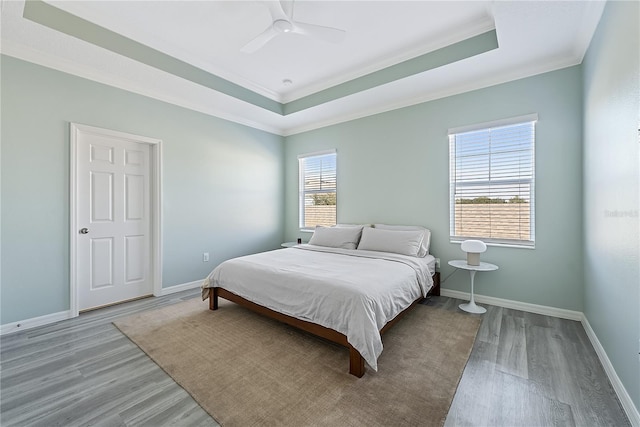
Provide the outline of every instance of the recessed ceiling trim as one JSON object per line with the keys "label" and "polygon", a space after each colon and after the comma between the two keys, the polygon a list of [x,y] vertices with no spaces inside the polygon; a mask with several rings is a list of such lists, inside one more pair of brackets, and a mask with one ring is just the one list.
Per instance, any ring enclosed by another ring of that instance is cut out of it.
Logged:
{"label": "recessed ceiling trim", "polygon": [[285,104],[280,103],[178,59],[53,6],[41,0],[25,1],[23,17],[37,23],[168,73],[280,115],[287,115],[318,106],[328,102],[401,79],[467,58],[496,49],[498,45],[496,31],[492,30],[404,61],[388,67],[328,88]]}
{"label": "recessed ceiling trim", "polygon": [[277,102],[215,75],[149,47],[55,7],[40,0],[25,1],[23,14],[24,18],[101,47],[156,68],[233,97],[279,114],[283,113],[283,105]]}
{"label": "recessed ceiling trim", "polygon": [[495,23],[491,17],[487,17],[482,19],[468,22],[463,25],[455,31],[450,32],[445,35],[440,36],[431,42],[422,43],[418,46],[408,50],[401,50],[395,55],[387,55],[363,66],[358,67],[331,78],[321,80],[302,88],[283,95],[279,101],[285,104],[305,97],[332,87],[358,78],[400,63],[423,55],[468,39],[495,29]]}
{"label": "recessed ceiling trim", "polygon": [[[403,107],[481,88],[580,63],[600,17],[605,2],[597,1],[598,7],[581,7],[579,3],[549,2],[542,6],[534,2],[496,2],[489,14],[493,23],[479,30],[477,25],[444,41],[440,38],[429,50],[421,44],[422,53],[414,49],[413,54],[402,53],[394,57],[385,54],[386,65],[371,61],[367,70],[354,71],[305,86],[306,93],[298,92],[299,96],[268,97],[281,110],[276,112],[189,79],[189,72],[182,75],[141,62],[136,55],[125,55],[65,31],[27,18],[24,0],[2,3],[2,41],[0,53],[18,58],[220,118],[280,135],[287,136]],[[350,94],[286,115],[283,110],[287,103],[382,70],[399,63],[475,36],[498,27],[500,48],[475,56]],[[201,59],[193,59],[190,65],[259,95],[266,95],[236,80],[232,75],[221,74],[203,65]],[[150,44],[125,31],[121,36],[139,49],[164,51],[162,43]],[[106,28],[117,31],[106,22],[99,25],[83,14],[68,10],[69,15],[87,18],[86,24],[94,26],[104,34]],[[180,66],[191,61],[177,51],[171,54],[169,49],[164,55],[183,61],[174,61]],[[27,0],[27,10],[36,2],[47,3],[52,0]],[[285,72],[281,72],[279,78],[291,77]],[[54,2],[49,9],[58,7]]]}
{"label": "recessed ceiling trim", "polygon": [[320,105],[350,95],[414,75],[481,54],[498,48],[497,35],[495,29],[484,33],[439,49],[402,62],[307,96],[291,102],[284,104],[284,114],[287,115]]}

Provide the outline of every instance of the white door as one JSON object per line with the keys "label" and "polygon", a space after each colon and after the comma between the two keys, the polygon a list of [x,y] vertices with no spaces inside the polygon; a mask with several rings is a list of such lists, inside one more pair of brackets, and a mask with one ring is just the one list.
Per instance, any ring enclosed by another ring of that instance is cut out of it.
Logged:
{"label": "white door", "polygon": [[76,196],[77,211],[76,222],[76,274],[78,309],[85,310],[153,294],[151,251],[152,231],[151,220],[150,164],[151,160],[149,145],[126,135],[92,128],[75,129],[77,157]]}

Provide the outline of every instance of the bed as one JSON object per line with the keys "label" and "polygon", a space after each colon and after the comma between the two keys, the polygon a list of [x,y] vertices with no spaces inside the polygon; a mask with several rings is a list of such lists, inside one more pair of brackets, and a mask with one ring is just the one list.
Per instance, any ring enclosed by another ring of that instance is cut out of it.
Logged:
{"label": "bed", "polygon": [[[407,233],[382,234],[386,241],[380,241],[380,232],[354,227],[350,230],[316,231],[308,244],[235,258],[222,263],[212,271],[202,284],[202,297],[209,300],[209,309],[218,310],[218,298],[224,298],[268,316],[349,348],[349,372],[360,378],[365,372],[365,363],[377,371],[377,360],[383,348],[381,335],[403,316],[414,305],[429,294],[439,294],[439,274],[435,272],[435,258],[427,253],[418,255],[421,246],[424,250],[424,239],[411,241],[410,250],[406,250],[407,241],[395,247],[392,239],[406,240]],[[389,253],[379,249],[393,249]]]}

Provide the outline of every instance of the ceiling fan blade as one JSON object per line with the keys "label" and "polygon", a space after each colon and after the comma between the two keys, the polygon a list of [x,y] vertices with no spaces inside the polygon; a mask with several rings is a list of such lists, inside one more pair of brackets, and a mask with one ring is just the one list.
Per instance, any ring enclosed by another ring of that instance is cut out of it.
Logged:
{"label": "ceiling fan blade", "polygon": [[253,53],[261,48],[272,39],[279,34],[273,27],[271,24],[268,28],[241,48],[240,51],[246,53]]}
{"label": "ceiling fan blade", "polygon": [[289,20],[292,20],[293,18],[294,0],[280,0],[280,3],[283,11]]}
{"label": "ceiling fan blade", "polygon": [[293,27],[292,32],[317,38],[328,42],[335,43],[341,42],[345,38],[346,32],[343,30],[335,28],[299,22],[293,22]]}
{"label": "ceiling fan blade", "polygon": [[290,19],[285,12],[282,2],[275,0],[277,1],[266,1],[264,2],[268,8],[271,15],[272,21],[281,20],[289,21]]}

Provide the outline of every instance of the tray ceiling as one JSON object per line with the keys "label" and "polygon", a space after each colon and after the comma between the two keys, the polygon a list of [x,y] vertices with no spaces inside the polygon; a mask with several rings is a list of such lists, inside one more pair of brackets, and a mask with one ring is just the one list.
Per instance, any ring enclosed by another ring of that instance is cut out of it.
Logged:
{"label": "tray ceiling", "polygon": [[329,1],[301,0],[283,3],[285,10],[293,10],[293,20],[345,30],[344,41],[335,44],[299,34],[281,33],[253,54],[240,51],[244,45],[272,24],[268,5],[262,1],[28,1],[2,1],[2,53],[274,133],[287,135],[581,63],[602,12],[604,1]]}

